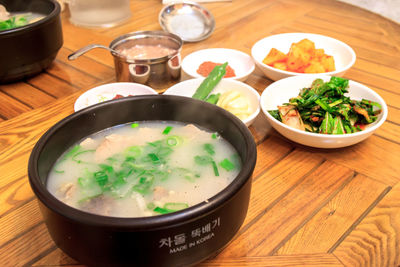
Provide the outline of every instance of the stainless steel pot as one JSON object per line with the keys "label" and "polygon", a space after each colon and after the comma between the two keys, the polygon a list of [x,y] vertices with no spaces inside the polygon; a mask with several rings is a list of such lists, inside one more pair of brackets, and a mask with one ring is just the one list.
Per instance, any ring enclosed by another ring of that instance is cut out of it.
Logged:
{"label": "stainless steel pot", "polygon": [[[71,60],[75,59],[81,55],[94,48],[103,48],[109,50],[114,58],[114,62],[116,75],[116,80],[122,82],[135,82],[147,85],[155,89],[165,89],[179,81],[181,73],[181,57],[180,53],[183,43],[182,39],[178,36],[174,34],[161,31],[140,31],[123,35],[112,41],[108,47],[102,45],[92,44],[80,49],[67,57]],[[146,59],[137,59],[127,58],[118,51],[135,46],[137,45],[158,45],[172,49],[174,52],[163,57]]]}

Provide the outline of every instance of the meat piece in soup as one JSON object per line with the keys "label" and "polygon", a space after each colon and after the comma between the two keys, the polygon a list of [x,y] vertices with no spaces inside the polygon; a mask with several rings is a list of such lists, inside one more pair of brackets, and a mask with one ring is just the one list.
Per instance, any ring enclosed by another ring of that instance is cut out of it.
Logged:
{"label": "meat piece in soup", "polygon": [[216,134],[200,128],[192,124],[186,125],[177,122],[143,121],[113,127],[94,134],[75,144],[58,159],[48,177],[47,186],[50,192],[60,200],[71,206],[88,212],[107,216],[120,217],[139,217],[157,215],[177,211],[194,205],[207,200],[228,186],[237,175],[241,167],[240,159],[234,148],[225,140]]}

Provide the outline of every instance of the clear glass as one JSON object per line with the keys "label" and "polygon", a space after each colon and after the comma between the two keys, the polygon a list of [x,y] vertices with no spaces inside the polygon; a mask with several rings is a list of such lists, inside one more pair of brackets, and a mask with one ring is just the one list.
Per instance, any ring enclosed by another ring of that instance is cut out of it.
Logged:
{"label": "clear glass", "polygon": [[131,15],[130,4],[130,0],[68,0],[67,3],[68,3],[71,17],[70,18],[71,23],[79,26],[94,27],[110,27],[120,23],[132,16]]}

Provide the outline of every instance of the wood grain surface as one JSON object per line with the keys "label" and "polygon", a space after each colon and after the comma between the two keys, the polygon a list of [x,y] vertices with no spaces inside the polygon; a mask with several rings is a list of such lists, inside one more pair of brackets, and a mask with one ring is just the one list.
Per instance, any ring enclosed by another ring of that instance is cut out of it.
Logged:
{"label": "wood grain surface", "polygon": [[[256,141],[258,154],[248,214],[242,227],[229,245],[218,255],[203,262],[199,266],[400,266],[400,25],[373,13],[333,0],[234,0],[230,2],[203,3],[215,16],[216,29],[208,39],[195,43],[184,43],[182,57],[196,50],[213,47],[233,48],[250,54],[252,45],[261,38],[274,34],[290,32],[305,32],[323,34],[340,40],[351,46],[357,54],[356,64],[346,73],[345,77],[366,85],[383,97],[389,108],[388,118],[379,130],[366,140],[356,145],[340,149],[315,149],[299,145],[286,139],[270,128],[264,116],[260,114],[250,129]],[[62,13],[64,44],[52,65],[40,75],[18,82],[0,86],[0,266],[83,266],[58,249],[50,238],[27,178],[27,164],[32,148],[43,133],[61,119],[73,113],[73,104],[80,94],[97,85],[115,81],[113,58],[106,50],[96,49],[73,61],[68,61],[67,56],[74,51],[90,43],[108,44],[119,35],[138,30],[161,30],[157,16],[163,6],[160,0],[131,0],[132,19],[113,28],[91,29],[74,26],[68,20],[68,9]],[[256,69],[246,82],[260,93],[272,82]]]}

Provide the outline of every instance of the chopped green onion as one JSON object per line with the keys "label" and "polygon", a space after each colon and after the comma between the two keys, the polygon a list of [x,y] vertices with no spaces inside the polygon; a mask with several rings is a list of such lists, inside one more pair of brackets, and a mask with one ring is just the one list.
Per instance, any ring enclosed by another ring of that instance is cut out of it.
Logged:
{"label": "chopped green onion", "polygon": [[136,158],[140,156],[141,154],[141,148],[138,146],[130,146],[132,147],[128,147],[125,151],[125,154],[131,157]]}
{"label": "chopped green onion", "polygon": [[189,207],[190,206],[186,203],[176,202],[169,202],[171,203],[166,203],[164,206],[165,209],[179,211],[177,210],[181,210]]}
{"label": "chopped green onion", "polygon": [[194,172],[188,169],[184,168],[178,168],[174,169],[174,172],[177,172],[179,176],[180,176],[191,182],[195,182],[196,178],[198,178],[201,176],[197,173],[194,173]]}
{"label": "chopped green onion", "polygon": [[213,168],[215,176],[219,176],[219,173],[218,168],[215,162],[212,157],[211,157],[207,155],[203,156],[195,156],[194,159],[196,164],[201,165],[206,165],[211,164]]}
{"label": "chopped green onion", "polygon": [[84,161],[77,159],[77,156],[82,155],[80,154],[95,152],[95,150],[84,150],[86,151],[81,151],[76,153],[76,154],[72,156],[72,160],[78,163],[78,164],[82,163],[86,163]]}
{"label": "chopped green onion", "polygon": [[215,162],[215,161],[210,162],[212,163],[213,168],[215,176],[219,176],[219,173],[218,168]]}
{"label": "chopped green onion", "polygon": [[172,153],[174,151],[169,147],[161,147],[158,152],[157,154],[161,159],[161,157],[165,157]]}
{"label": "chopped green onion", "polygon": [[161,214],[165,214],[175,212],[189,207],[190,206],[186,203],[182,203],[176,202],[177,203],[171,202],[173,203],[167,203],[162,207],[160,207],[156,206],[153,210],[153,211]]}
{"label": "chopped green onion", "polygon": [[160,160],[158,156],[154,153],[149,153],[148,156],[154,164],[160,164]]}
{"label": "chopped green onion", "polygon": [[203,145],[204,150],[208,153],[208,154],[213,155],[215,154],[215,150],[213,145],[209,143],[207,143]]}
{"label": "chopped green onion", "polygon": [[235,165],[228,159],[226,158],[220,162],[219,165],[223,168],[228,171],[230,171],[234,169],[235,169]]}
{"label": "chopped green onion", "polygon": [[182,141],[181,137],[177,136],[171,136],[165,139],[167,140],[165,141],[168,146],[175,146],[179,145]]}
{"label": "chopped green onion", "polygon": [[152,210],[156,207],[154,203],[153,202],[149,202],[147,205],[147,209]]}
{"label": "chopped green onion", "polygon": [[6,20],[0,21],[0,31],[2,30],[6,30],[16,28],[28,24],[28,21],[25,16],[18,16],[16,15]]}
{"label": "chopped green onion", "polygon": [[158,207],[156,207],[152,210],[157,213],[163,214],[167,214],[170,213],[175,212],[174,210],[170,210],[160,207],[156,206]]}
{"label": "chopped green onion", "polygon": [[156,176],[159,180],[164,181],[170,176],[170,173],[167,171],[154,171],[154,175],[156,175]]}
{"label": "chopped green onion", "polygon": [[79,200],[78,203],[79,204],[83,204],[83,203],[91,200],[102,195],[101,193],[97,193],[99,194],[94,194],[90,196],[85,197]]}
{"label": "chopped green onion", "polygon": [[113,182],[112,185],[113,188],[116,189],[121,187],[127,183],[125,179],[123,178],[125,177],[118,177],[118,179]]}
{"label": "chopped green onion", "polygon": [[198,165],[206,165],[210,164],[213,160],[210,156],[206,155],[208,156],[196,156],[194,157],[195,161]]}
{"label": "chopped green onion", "polygon": [[108,182],[108,175],[103,171],[99,171],[94,173],[94,177],[97,183],[102,187]]}
{"label": "chopped green onion", "polygon": [[166,143],[170,146],[175,146],[177,143],[176,139],[172,138],[168,138],[167,140],[166,138]]}
{"label": "chopped green onion", "polygon": [[135,128],[139,126],[139,124],[137,123],[132,123],[131,126],[131,128]]}
{"label": "chopped green onion", "polygon": [[90,183],[90,179],[87,177],[79,177],[77,180],[79,186],[83,187],[87,187]]}
{"label": "chopped green onion", "polygon": [[218,136],[220,136],[216,133],[212,133],[211,138],[213,139],[217,139]]}
{"label": "chopped green onion", "polygon": [[99,164],[100,168],[104,171],[110,173],[114,173],[114,170],[112,166],[105,164]]}
{"label": "chopped green onion", "polygon": [[166,135],[169,134],[170,130],[171,131],[173,127],[171,126],[167,126],[162,133],[162,134]]}
{"label": "chopped green onion", "polygon": [[140,193],[145,194],[149,193],[149,191],[154,181],[154,176],[151,174],[147,173],[143,173],[139,179],[138,183],[137,184],[133,186],[133,190],[134,190]]}
{"label": "chopped green onion", "polygon": [[161,142],[159,139],[158,141],[152,142],[148,142],[147,144],[153,147],[157,147],[160,146]]}
{"label": "chopped green onion", "polygon": [[76,152],[78,152],[81,147],[80,145],[75,145],[72,149],[67,152],[64,157],[64,160],[70,158],[68,157],[72,157]]}

